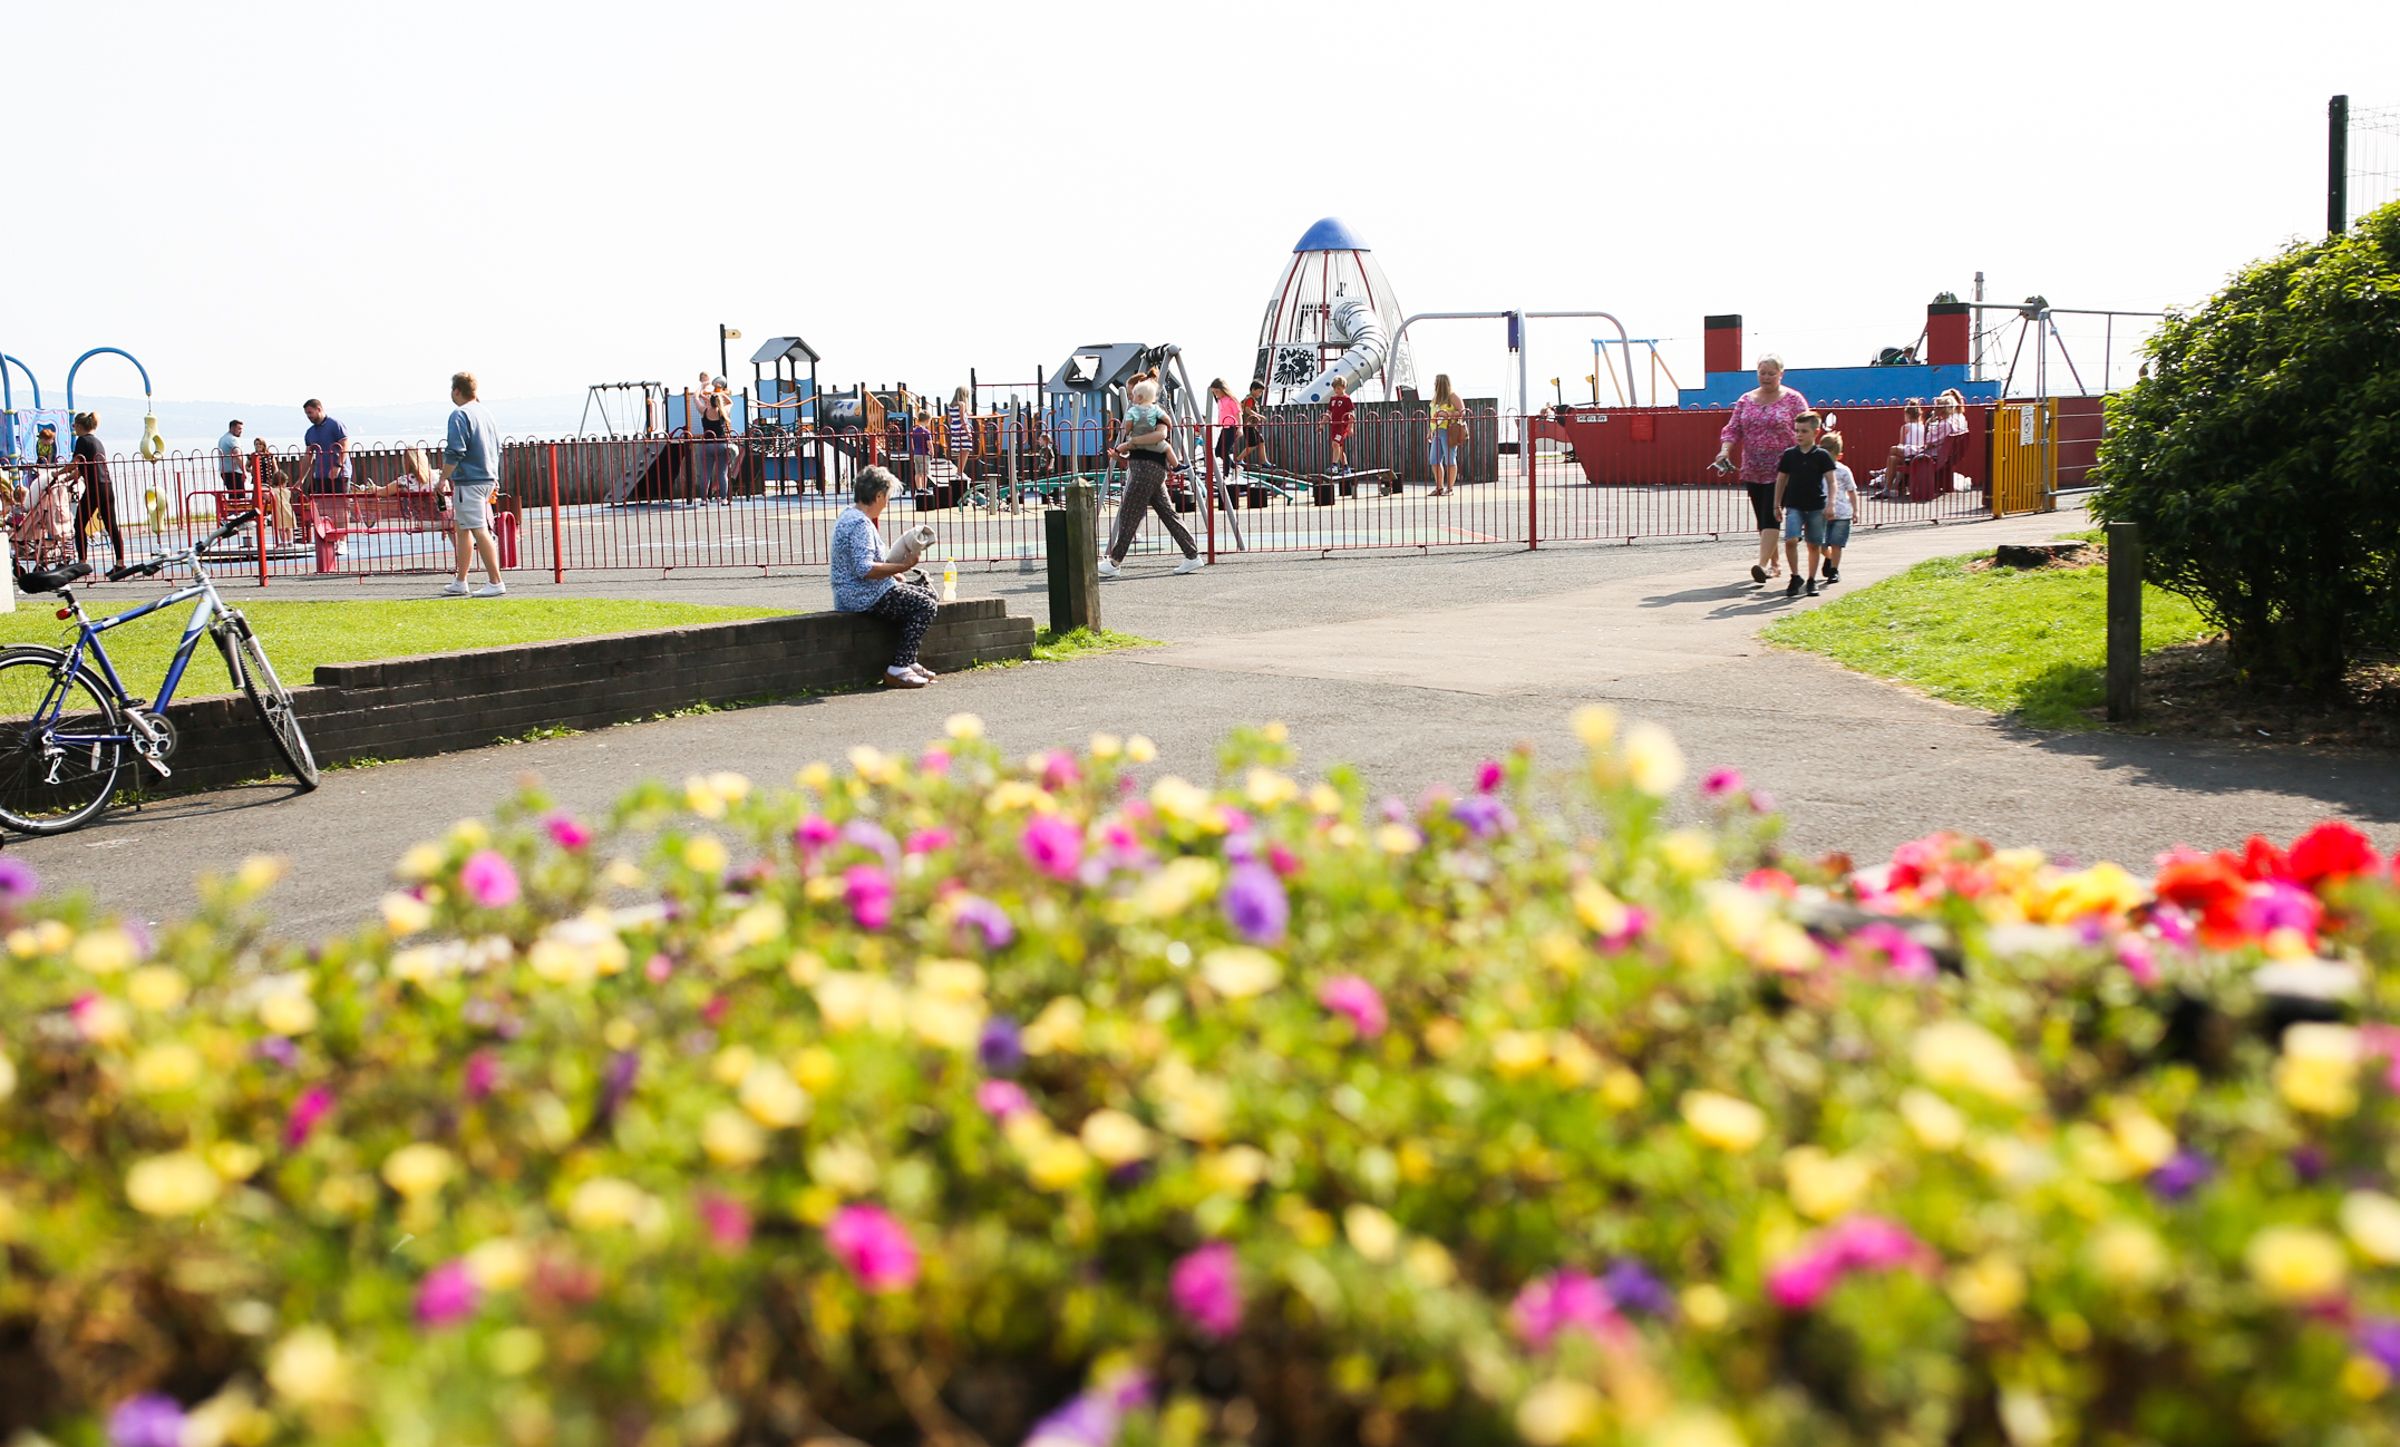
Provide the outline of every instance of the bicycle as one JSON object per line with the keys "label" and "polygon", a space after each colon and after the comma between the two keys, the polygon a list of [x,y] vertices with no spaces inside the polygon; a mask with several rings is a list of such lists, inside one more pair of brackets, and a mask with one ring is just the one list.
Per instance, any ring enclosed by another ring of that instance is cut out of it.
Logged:
{"label": "bicycle", "polygon": [[[0,825],[31,835],[58,835],[82,826],[98,814],[113,796],[127,752],[164,779],[178,738],[166,711],[205,630],[219,647],[234,686],[247,695],[302,793],[318,787],[319,770],[297,718],[290,692],[280,681],[244,614],[223,602],[206,568],[206,549],[243,531],[258,515],[250,510],[227,519],[206,539],[108,570],[108,580],[152,576],[171,566],[190,564],[196,580],[147,605],[95,622],[85,615],[70,586],[93,570],[83,562],[18,569],[19,589],[28,594],[57,592],[64,601],[56,616],[77,626],[69,648],[24,645],[0,651]],[[100,638],[107,631],[189,600],[198,600],[154,702],[129,695]]]}

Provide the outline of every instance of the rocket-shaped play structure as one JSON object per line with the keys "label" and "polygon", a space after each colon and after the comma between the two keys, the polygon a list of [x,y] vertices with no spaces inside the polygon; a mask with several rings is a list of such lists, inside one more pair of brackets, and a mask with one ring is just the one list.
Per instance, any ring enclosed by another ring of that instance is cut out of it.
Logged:
{"label": "rocket-shaped play structure", "polygon": [[1320,219],[1301,237],[1269,300],[1260,332],[1253,380],[1266,383],[1268,404],[1319,405],[1327,400],[1338,377],[1357,398],[1365,383],[1374,382],[1387,400],[1415,382],[1405,350],[1394,356],[1391,345],[1404,318],[1392,290],[1369,248],[1337,217]]}

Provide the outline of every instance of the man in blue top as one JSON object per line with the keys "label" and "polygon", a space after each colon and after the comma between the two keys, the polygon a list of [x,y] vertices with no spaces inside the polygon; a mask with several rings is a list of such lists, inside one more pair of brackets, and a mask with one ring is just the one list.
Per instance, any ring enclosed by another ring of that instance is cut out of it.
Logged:
{"label": "man in blue top", "polygon": [[[501,576],[496,540],[491,528],[491,508],[500,474],[501,440],[498,429],[477,399],[477,378],[464,370],[451,378],[451,397],[455,405],[448,421],[442,466],[454,496],[455,579],[442,590],[442,596],[488,598],[505,596],[507,590]],[[471,557],[479,553],[490,582],[471,591],[466,581]]]}
{"label": "man in blue top", "polygon": [[304,405],[304,414],[309,422],[304,438],[309,458],[308,491],[317,494],[348,492],[351,474],[348,459],[348,435],[341,423],[327,414],[320,400],[311,398]]}
{"label": "man in blue top", "polygon": [[226,433],[217,442],[218,462],[222,487],[229,498],[248,493],[246,450],[243,440],[244,424],[239,418],[229,421]]}

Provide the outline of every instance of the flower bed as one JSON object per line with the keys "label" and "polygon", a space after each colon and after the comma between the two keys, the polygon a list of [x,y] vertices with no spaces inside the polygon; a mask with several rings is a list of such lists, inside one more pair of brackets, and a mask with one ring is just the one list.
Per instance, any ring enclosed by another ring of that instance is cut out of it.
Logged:
{"label": "flower bed", "polygon": [[1735,1443],[2392,1441],[2384,1396],[2400,1363],[2400,1218],[2389,1133],[2400,1033],[2383,1026],[2399,911],[2384,860],[2341,825],[2238,855],[2172,855],[2150,880],[1937,836],[1869,872],[1779,856],[1773,818],[1726,772],[1701,781],[1708,827],[1669,827],[1684,765],[1665,735],[1587,710],[1573,789],[1535,784],[1529,758],[1492,763],[1465,789],[1370,805],[1350,776],[1298,783],[1279,729],[1230,743],[1221,788],[1144,777],[1141,739],[1003,761],[968,716],[913,759],[864,749],[773,794],[729,774],[636,790],[606,822],[556,815],[536,796],[407,853],[378,925],[304,950],[263,942],[248,909],[278,871],[261,860],[209,885],[202,915],[150,938],[40,895],[2,860],[11,1029],[0,1065],[0,1425],[127,1444],[928,1441]]}

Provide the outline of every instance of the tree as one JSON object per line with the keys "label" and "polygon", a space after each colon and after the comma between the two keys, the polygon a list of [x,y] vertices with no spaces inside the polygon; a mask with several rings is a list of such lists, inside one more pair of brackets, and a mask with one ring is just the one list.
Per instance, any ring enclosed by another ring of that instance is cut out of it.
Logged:
{"label": "tree", "polygon": [[2333,690],[2363,650],[2400,643],[2400,202],[2363,217],[2348,234],[2294,245],[2244,268],[2196,312],[2168,317],[2150,346],[2150,374],[2107,403],[2107,432],[2095,468],[2094,516],[2141,524],[2152,582],[2186,596],[2227,635],[2231,662],[2248,682]]}

